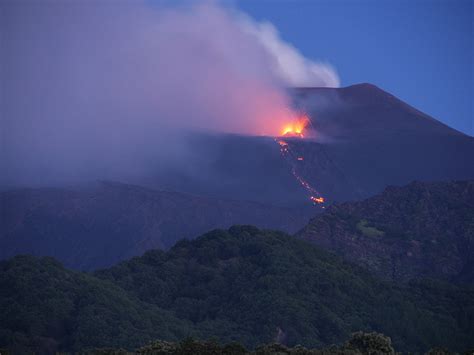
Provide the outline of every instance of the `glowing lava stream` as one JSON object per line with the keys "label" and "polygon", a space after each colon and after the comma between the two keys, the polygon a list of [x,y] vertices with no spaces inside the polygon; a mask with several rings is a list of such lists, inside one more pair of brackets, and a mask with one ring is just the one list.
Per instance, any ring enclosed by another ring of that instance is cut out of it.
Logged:
{"label": "glowing lava stream", "polygon": [[[299,156],[295,156],[290,149],[288,142],[284,140],[285,137],[296,138],[305,138],[303,133],[305,128],[310,122],[307,116],[303,116],[303,117],[297,120],[292,124],[285,127],[282,131],[282,136],[274,139],[279,144],[282,157],[283,157],[290,161],[292,168],[292,173],[301,186],[302,186],[307,190],[309,194],[309,198],[315,205],[320,204],[318,205],[324,204],[325,200],[318,191],[314,188],[296,172],[296,165],[298,161],[303,161],[305,157]],[[322,208],[326,208],[323,205]]]}

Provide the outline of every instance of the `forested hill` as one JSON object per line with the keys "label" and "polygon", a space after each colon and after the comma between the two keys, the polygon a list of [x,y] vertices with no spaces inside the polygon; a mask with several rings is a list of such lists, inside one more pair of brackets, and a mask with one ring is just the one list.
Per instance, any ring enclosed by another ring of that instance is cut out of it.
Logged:
{"label": "forested hill", "polygon": [[342,342],[354,331],[379,331],[391,337],[395,348],[401,351],[423,351],[438,345],[461,351],[474,346],[474,288],[460,287],[437,281],[419,281],[401,286],[378,280],[369,273],[308,243],[279,232],[263,231],[247,225],[208,233],[193,241],[182,241],[167,252],[154,250],[110,268],[90,274],[67,270],[51,258],[19,256],[0,263],[0,348],[31,349],[47,351],[75,351],[87,348],[109,346],[132,349],[154,339],[179,340],[191,335],[204,339],[213,337],[225,342],[236,340],[249,347],[277,340],[290,346],[301,344],[308,347],[321,347]]}
{"label": "forested hill", "polygon": [[415,278],[438,278],[453,281],[474,283],[474,180],[469,181],[441,182],[426,183],[414,182],[404,187],[389,187],[382,193],[366,200],[333,205],[323,214],[315,217],[297,236],[320,246],[373,271],[380,276],[388,279],[405,281]]}

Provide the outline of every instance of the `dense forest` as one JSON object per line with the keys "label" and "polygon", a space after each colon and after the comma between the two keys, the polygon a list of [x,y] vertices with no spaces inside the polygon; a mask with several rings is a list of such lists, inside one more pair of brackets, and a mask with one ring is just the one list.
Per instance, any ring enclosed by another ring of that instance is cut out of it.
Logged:
{"label": "dense forest", "polygon": [[48,353],[56,351],[77,351],[89,348],[110,347],[132,350],[155,339],[176,341],[189,337],[204,339],[214,338],[224,343],[236,341],[251,349],[263,343],[279,342],[291,347],[300,344],[307,347],[320,348],[344,342],[353,331],[380,332],[392,338],[395,349],[402,351],[425,351],[438,345],[460,352],[474,346],[474,287],[467,285],[457,285],[435,280],[416,280],[400,285],[380,280],[367,271],[308,243],[280,232],[260,230],[250,226],[236,226],[226,230],[215,230],[192,241],[181,241],[168,251],[153,250],[117,265],[91,274],[65,269],[60,263],[49,257],[18,256],[0,263],[0,345],[20,352],[33,349]]}

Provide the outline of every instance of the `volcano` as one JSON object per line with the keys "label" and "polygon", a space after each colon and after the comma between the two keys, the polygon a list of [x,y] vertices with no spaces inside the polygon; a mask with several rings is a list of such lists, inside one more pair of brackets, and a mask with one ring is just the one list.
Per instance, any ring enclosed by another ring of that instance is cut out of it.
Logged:
{"label": "volcano", "polygon": [[297,88],[289,91],[296,110],[305,113],[309,121],[306,130],[283,129],[282,138],[294,157],[293,161],[281,159],[280,146],[275,144],[274,138],[231,135],[210,135],[194,136],[193,146],[196,170],[202,172],[196,176],[176,169],[141,182],[155,187],[164,184],[168,189],[213,195],[228,198],[249,200],[289,207],[303,207],[308,204],[307,191],[293,178],[292,169],[330,202],[362,199],[380,193],[387,185],[404,185],[414,181],[434,181],[470,179],[474,177],[474,165],[471,160],[474,153],[474,138],[453,129],[412,107],[390,94],[371,84],[361,84],[343,88]]}
{"label": "volcano", "polygon": [[124,182],[132,185],[105,185],[92,189],[26,189],[1,193],[2,212],[1,258],[26,252],[38,255],[53,255],[73,268],[91,269],[106,266],[133,255],[139,255],[151,247],[167,249],[182,237],[192,239],[204,231],[237,223],[254,224],[261,227],[280,229],[293,232],[301,228],[314,216],[333,203],[367,198],[381,192],[389,185],[405,185],[413,181],[469,180],[474,178],[474,138],[457,131],[419,111],[386,92],[370,84],[362,84],[343,88],[300,88],[290,90],[296,111],[305,113],[308,120],[305,130],[282,132],[283,137],[248,136],[229,134],[194,134],[189,137],[190,153],[185,160],[160,169],[152,174]]}

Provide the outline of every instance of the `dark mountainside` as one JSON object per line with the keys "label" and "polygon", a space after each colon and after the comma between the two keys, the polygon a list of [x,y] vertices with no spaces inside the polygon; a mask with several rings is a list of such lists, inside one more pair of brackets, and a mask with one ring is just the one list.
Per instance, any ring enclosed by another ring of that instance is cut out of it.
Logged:
{"label": "dark mountainside", "polygon": [[409,135],[427,136],[432,135],[460,137],[469,137],[464,134],[434,119],[374,85],[367,83],[363,83],[341,88],[297,88],[292,90],[293,94],[295,107],[303,109],[313,118],[313,124],[316,130],[329,137],[355,141],[365,139],[377,140],[391,136],[399,138]]}
{"label": "dark mountainside", "polygon": [[388,187],[383,193],[363,201],[330,206],[324,214],[316,216],[297,236],[313,243],[325,249],[330,250],[366,268],[387,279],[404,281],[416,278],[440,278],[453,281],[474,283],[474,181],[461,181],[455,182],[425,183],[415,182],[403,187]]}
{"label": "dark mountainside", "polygon": [[103,182],[90,187],[67,189],[27,189],[5,192],[0,195],[2,218],[0,241],[0,258],[4,259],[19,254],[29,254],[55,257],[68,267],[87,270],[109,266],[136,255],[141,255],[147,250],[156,248],[168,249],[178,240],[185,238],[193,238],[212,229],[219,228],[227,228],[234,224],[251,223],[259,227],[279,229],[292,233],[308,222],[312,214],[308,209],[299,211],[265,205],[258,203],[214,198],[171,192],[157,191],[141,187],[117,183]]}
{"label": "dark mountainside", "polygon": [[0,262],[0,348],[11,348],[24,353],[27,348],[47,352],[85,349],[91,347],[109,347],[133,349],[154,339],[171,340],[182,339],[190,335],[205,339],[214,337],[223,342],[239,341],[249,347],[278,340],[290,346],[301,344],[308,347],[322,347],[347,340],[351,332],[359,330],[381,332],[391,337],[395,348],[401,351],[423,351],[436,346],[443,346],[460,352],[474,346],[474,289],[469,286],[458,286],[440,281],[421,280],[400,286],[379,280],[366,271],[303,241],[280,232],[262,231],[250,226],[238,226],[225,230],[213,231],[193,241],[182,241],[168,251],[153,250],[108,269],[89,274],[67,270],[51,258],[20,256]]}
{"label": "dark mountainside", "polygon": [[[339,89],[317,88],[295,89],[295,105],[309,114],[317,134],[325,144],[308,144],[304,141],[296,141],[295,151],[301,151],[305,159],[300,170],[302,176],[311,183],[325,196],[331,201],[345,201],[365,198],[381,192],[387,185],[405,185],[415,180],[424,181],[461,180],[474,178],[474,165],[471,161],[474,154],[474,138],[458,132],[410,106],[393,96],[370,84],[361,84]],[[332,162],[329,166],[317,165],[318,161]]]}
{"label": "dark mountainside", "polygon": [[[474,153],[474,138],[459,132],[430,117],[375,86],[368,84],[361,84],[343,88],[303,88],[290,90],[296,108],[307,113],[316,132],[316,141],[309,139],[287,139],[295,157],[304,157],[302,161],[289,162],[296,165],[296,171],[329,201],[350,201],[368,197],[381,192],[387,185],[404,185],[414,181],[466,180],[474,178],[474,165],[471,160]],[[150,178],[143,182],[155,186],[165,185],[168,189],[257,201],[284,206],[299,206],[307,204],[307,193],[293,178],[289,164],[281,159],[278,146],[274,140],[266,137],[252,137],[224,135],[198,137],[191,143],[195,156],[193,160],[198,176],[178,170],[158,175],[154,180]]]}

